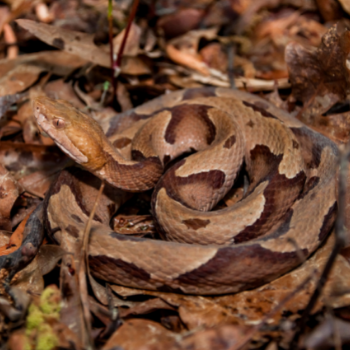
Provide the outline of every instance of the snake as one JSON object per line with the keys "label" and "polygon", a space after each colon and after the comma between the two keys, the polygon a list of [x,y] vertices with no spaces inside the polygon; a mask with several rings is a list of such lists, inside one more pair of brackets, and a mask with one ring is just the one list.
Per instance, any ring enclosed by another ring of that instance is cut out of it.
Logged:
{"label": "snake", "polygon": [[[223,88],[205,87],[175,91],[115,116],[101,125],[90,116],[75,108],[68,102],[43,96],[33,100],[33,110],[38,126],[55,141],[58,146],[79,165],[114,188],[129,192],[142,192],[152,189],[151,209],[160,236],[155,239],[128,236],[117,233],[100,220],[91,232],[88,255],[89,266],[94,277],[114,284],[141,289],[199,295],[216,295],[234,293],[263,285],[296,268],[320,246],[334,225],[337,209],[338,148],[332,141],[308,127],[285,111],[276,107],[265,99],[247,92]],[[87,215],[81,196],[73,187],[72,181],[63,176],[53,187],[48,208],[48,224],[51,230],[66,229],[82,230],[82,217]],[[223,203],[223,198],[233,197],[238,197],[228,206]],[[70,206],[74,206],[79,215],[69,214]]]}

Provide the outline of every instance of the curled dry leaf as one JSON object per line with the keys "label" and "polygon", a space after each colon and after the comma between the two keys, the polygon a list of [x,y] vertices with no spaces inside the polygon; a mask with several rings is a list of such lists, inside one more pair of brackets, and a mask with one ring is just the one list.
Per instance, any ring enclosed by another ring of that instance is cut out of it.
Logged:
{"label": "curled dry leaf", "polygon": [[348,0],[339,0],[339,2],[341,5],[344,11],[346,11],[349,15],[350,13],[350,1]]}
{"label": "curled dry leaf", "polygon": [[102,349],[105,350],[111,350],[120,345],[125,350],[143,349],[144,350],[159,350],[163,349],[174,350],[188,349],[197,350],[238,350],[243,343],[245,330],[241,326],[227,325],[210,329],[200,330],[194,333],[182,334],[173,333],[152,321],[140,319],[135,319],[131,320],[127,320],[111,337]]}
{"label": "curled dry leaf", "polygon": [[307,335],[303,341],[304,346],[309,349],[319,349],[323,348],[325,349],[330,348],[337,347],[338,343],[336,345],[337,339],[341,345],[350,344],[350,338],[349,331],[350,323],[334,317],[328,315],[325,320],[313,329],[311,333]]}
{"label": "curled dry leaf", "polygon": [[161,349],[168,349],[171,344],[176,340],[177,334],[170,331],[161,326],[160,324],[152,321],[140,319],[135,319],[131,320],[128,320],[114,333],[103,347],[102,350],[111,350],[118,346],[124,349],[124,350],[145,349],[152,345],[152,350]]}
{"label": "curled dry leaf", "polygon": [[331,139],[340,146],[345,145],[350,141],[350,112],[345,112],[343,113],[332,114],[325,116],[318,115],[314,117],[311,125],[310,126],[327,137]]}
{"label": "curled dry leaf", "polygon": [[19,194],[19,190],[18,185],[14,178],[10,174],[1,164],[0,167],[0,225],[0,229],[11,231],[12,230],[11,223],[11,209]]}
{"label": "curled dry leaf", "polygon": [[161,30],[167,38],[173,38],[183,34],[198,27],[201,20],[204,14],[202,10],[191,8],[182,9],[172,14],[166,15],[160,18],[157,23],[158,30]]}
{"label": "curled dry leaf", "polygon": [[11,105],[17,102],[27,95],[27,93],[21,93],[17,94],[1,96],[0,99],[0,119],[1,119]]}
{"label": "curled dry leaf", "polygon": [[195,70],[204,75],[210,75],[209,67],[198,53],[198,47],[200,39],[203,38],[210,40],[214,39],[217,35],[217,28],[210,28],[212,29],[198,30],[194,30],[182,36],[177,38],[170,41],[166,47],[166,51],[170,59],[175,62]]}
{"label": "curled dry leaf", "polygon": [[72,104],[77,108],[79,108],[83,109],[85,106],[83,102],[78,98],[71,83],[67,83],[62,79],[58,79],[49,82],[45,85],[44,90],[46,95],[56,99],[62,99],[68,101]]}
{"label": "curled dry leaf", "polygon": [[49,71],[53,74],[62,75],[64,76],[69,74],[78,67],[84,65],[87,61],[84,59],[63,51],[45,51],[40,53],[30,54],[26,54],[18,56],[15,60],[1,59],[0,62],[0,76],[3,77],[17,67],[26,64],[31,66],[35,66],[40,67],[45,71]]}
{"label": "curled dry leaf", "polygon": [[[134,23],[132,23],[130,28],[124,49],[123,54],[123,56],[137,56],[139,52],[140,47],[141,29],[139,26]],[[124,37],[126,28],[125,30],[124,28],[113,40],[113,49],[115,53],[119,53],[120,46]]]}
{"label": "curled dry leaf", "polygon": [[16,21],[21,26],[29,31],[40,39],[48,44],[83,58],[84,59],[105,67],[110,67],[110,58],[108,52],[95,45],[93,41],[93,35],[72,31],[65,29],[42,23],[38,23],[30,20],[21,19]]}
{"label": "curled dry leaf", "polygon": [[20,92],[26,89],[32,85],[37,80],[39,76],[46,68],[35,65],[27,64],[22,64],[15,67],[0,78],[0,96],[15,94]]}
{"label": "curled dry leaf", "polygon": [[5,255],[7,255],[11,253],[19,248],[22,242],[23,238],[23,234],[25,226],[32,212],[36,208],[33,208],[33,210],[29,212],[16,229],[11,236],[9,242],[1,247],[0,248],[0,256]]}
{"label": "curled dry leaf", "polygon": [[[326,0],[315,0],[316,3],[319,11],[326,22],[329,21],[340,19],[342,18],[342,13],[341,8],[339,3],[343,2],[342,1]],[[348,0],[343,1],[349,4]],[[350,7],[349,5],[349,9],[350,11]]]}
{"label": "curled dry leaf", "polygon": [[340,22],[336,25],[332,26],[322,39],[322,43],[317,49],[313,48],[306,48],[295,42],[291,42],[286,46],[285,55],[285,59],[288,66],[289,74],[294,98],[304,103],[305,112],[309,115],[321,114],[325,112],[336,103],[345,98],[349,88],[349,70],[347,66],[347,57],[350,52],[350,33]]}

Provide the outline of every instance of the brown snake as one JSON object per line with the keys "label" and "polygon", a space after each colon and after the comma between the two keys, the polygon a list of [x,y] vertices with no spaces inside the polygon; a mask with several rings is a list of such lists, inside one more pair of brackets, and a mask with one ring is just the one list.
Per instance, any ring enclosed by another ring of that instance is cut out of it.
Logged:
{"label": "brown snake", "polygon": [[[128,237],[115,233],[106,225],[97,224],[90,237],[89,264],[94,276],[110,282],[138,288],[204,295],[231,293],[255,287],[274,279],[299,265],[303,256],[308,257],[316,250],[333,225],[336,213],[336,183],[338,149],[332,141],[310,129],[290,115],[258,97],[244,92],[218,88],[199,88],[171,93],[113,118],[106,127],[108,139],[94,120],[64,102],[42,97],[36,99],[33,107],[38,124],[57,144],[64,152],[92,173],[115,187],[129,191],[143,191],[155,187],[152,198],[152,211],[165,241]],[[59,195],[71,199],[72,206],[77,203],[73,193],[62,183],[52,192],[49,209],[50,228],[67,227],[67,220],[80,229],[79,218],[72,218],[67,214],[65,221],[53,212],[60,204]],[[249,184],[242,198],[231,206],[209,212],[229,191],[242,167],[246,169],[249,179]],[[171,166],[162,177],[164,165],[183,154],[197,152]],[[86,215],[82,209],[80,215]]]}

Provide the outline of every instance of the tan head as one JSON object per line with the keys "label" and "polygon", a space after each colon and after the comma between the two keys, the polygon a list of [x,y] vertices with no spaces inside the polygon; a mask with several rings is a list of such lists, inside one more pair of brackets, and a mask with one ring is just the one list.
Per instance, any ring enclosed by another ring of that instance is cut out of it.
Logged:
{"label": "tan head", "polygon": [[95,120],[81,112],[66,101],[60,100],[55,100],[48,97],[37,97],[33,102],[33,109],[35,117],[40,128],[50,136],[63,151],[78,163],[91,170],[96,170],[101,168],[106,162],[103,150],[103,144],[107,141],[101,128]]}

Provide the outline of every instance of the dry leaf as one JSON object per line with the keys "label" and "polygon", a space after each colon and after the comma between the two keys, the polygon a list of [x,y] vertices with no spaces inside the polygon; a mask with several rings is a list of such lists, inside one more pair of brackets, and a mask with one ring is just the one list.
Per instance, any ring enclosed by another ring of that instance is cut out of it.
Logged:
{"label": "dry leaf", "polygon": [[345,98],[349,87],[349,70],[347,66],[347,56],[350,51],[350,35],[348,30],[340,24],[332,26],[322,39],[322,43],[319,48],[305,48],[295,42],[291,42],[286,46],[285,57],[289,72],[293,95],[298,100],[303,101],[308,115],[321,114],[325,112],[337,102]]}
{"label": "dry leaf", "polygon": [[12,230],[11,223],[11,210],[15,201],[19,195],[19,191],[18,184],[8,171],[0,164],[0,199],[1,197],[0,206],[0,229],[4,229],[10,231]]}
{"label": "dry leaf", "polygon": [[29,31],[40,39],[48,44],[58,48],[58,49],[66,51],[71,54],[74,54],[84,59],[105,67],[110,67],[110,57],[107,51],[105,51],[101,48],[96,46],[93,41],[93,35],[72,31],[58,27],[29,20],[20,19],[15,21],[21,26]]}

